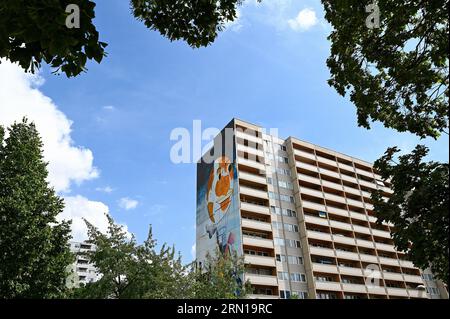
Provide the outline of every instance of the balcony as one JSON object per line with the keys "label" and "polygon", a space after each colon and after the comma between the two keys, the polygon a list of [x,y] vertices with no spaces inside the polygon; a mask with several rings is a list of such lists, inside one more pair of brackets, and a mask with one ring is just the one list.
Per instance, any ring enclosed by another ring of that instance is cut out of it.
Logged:
{"label": "balcony", "polygon": [[378,250],[381,250],[389,252],[395,252],[394,246],[393,245],[378,243],[376,241],[375,245]]}
{"label": "balcony", "polygon": [[305,158],[312,159],[310,160],[315,160],[315,156],[314,154],[303,151],[302,150],[294,149],[294,155],[299,156]]}
{"label": "balcony", "polygon": [[302,181],[304,181],[318,185],[322,185],[320,183],[320,180],[317,178],[313,177],[303,174],[299,173],[298,175],[298,179]]}
{"label": "balcony", "polygon": [[395,266],[399,266],[399,260],[397,259],[383,257],[379,257],[380,261],[381,264]]}
{"label": "balcony", "polygon": [[340,168],[341,168],[345,170],[353,172],[354,170],[353,166],[349,166],[349,165],[338,162],[339,169]]}
{"label": "balcony", "polygon": [[312,196],[319,198],[323,198],[324,196],[323,192],[303,187],[301,187],[300,191],[303,195],[304,194]]}
{"label": "balcony", "polygon": [[261,172],[265,172],[265,165],[261,163],[254,161],[255,160],[246,159],[240,156],[238,156],[238,164],[241,164],[247,166],[252,167],[259,170]]}
{"label": "balcony", "polygon": [[264,231],[272,231],[272,228],[270,223],[253,220],[244,218],[242,218],[241,221],[242,221],[241,224],[243,228],[247,228],[252,229]]}
{"label": "balcony", "polygon": [[356,244],[361,247],[369,248],[373,248],[375,247],[373,242],[371,241],[369,241],[361,239],[356,239]]}
{"label": "balcony", "polygon": [[367,216],[364,214],[359,213],[350,211],[350,217],[354,219],[357,219],[363,221],[367,221]]}
{"label": "balcony", "polygon": [[241,201],[241,210],[265,215],[270,215],[270,212],[269,207],[250,203],[244,202]]}
{"label": "balcony", "polygon": [[260,184],[267,185],[267,181],[265,177],[264,176],[248,173],[241,170],[239,172],[239,179],[245,180]]}
{"label": "balcony", "polygon": [[264,152],[261,150],[257,149],[253,147],[245,146],[239,143],[237,143],[237,151],[245,152],[251,154],[256,155],[254,156],[264,157]]}
{"label": "balcony", "polygon": [[378,259],[377,256],[370,255],[366,254],[360,254],[360,257],[361,261],[367,262],[370,263],[378,263]]}
{"label": "balcony", "polygon": [[369,285],[368,284],[367,289],[369,294],[386,295],[386,291],[384,287],[381,286]]}
{"label": "balcony", "polygon": [[342,180],[344,180],[355,184],[359,184],[358,183],[357,179],[351,176],[350,176],[343,174],[341,176]]}
{"label": "balcony", "polygon": [[334,250],[326,248],[310,246],[309,248],[310,252],[310,254],[314,255],[331,257],[335,258]]}
{"label": "balcony", "polygon": [[344,251],[338,250],[336,250],[336,254],[338,258],[340,258],[350,260],[354,260],[359,261],[359,255],[357,253]]}
{"label": "balcony", "polygon": [[341,287],[340,283],[336,282],[329,282],[315,281],[315,286],[317,290],[337,291],[341,291]]}
{"label": "balcony", "polygon": [[245,280],[249,280],[252,285],[274,286],[278,286],[277,276],[265,275],[260,275],[248,273],[245,273]]}
{"label": "balcony", "polygon": [[356,172],[361,175],[371,178],[374,178],[374,175],[370,172],[357,168],[355,168]]}
{"label": "balcony", "polygon": [[365,227],[357,225],[353,225],[353,227],[354,231],[360,233],[370,235],[371,233],[370,234],[370,229],[367,227]]}
{"label": "balcony", "polygon": [[377,188],[376,184],[372,182],[366,181],[362,179],[359,179],[359,184],[363,186],[368,187],[368,188],[376,190]]}
{"label": "balcony", "polygon": [[363,277],[363,273],[361,269],[360,268],[346,267],[340,266],[338,267],[341,275],[345,275],[354,276]]}
{"label": "balcony", "polygon": [[404,280],[402,274],[398,273],[388,272],[384,271],[383,274],[384,279],[389,280],[398,281],[402,281]]}
{"label": "balcony", "polygon": [[274,257],[270,257],[251,255],[245,254],[244,256],[244,260],[245,264],[256,265],[261,266],[276,267],[276,265]]}
{"label": "balcony", "polygon": [[405,274],[403,275],[406,282],[416,283],[420,284],[424,284],[424,283],[421,277],[419,276]]}
{"label": "balcony", "polygon": [[351,238],[344,236],[337,235],[333,235],[333,238],[334,242],[344,244],[351,245],[355,245],[355,240],[352,238]]}
{"label": "balcony", "polygon": [[359,293],[367,293],[366,288],[366,286],[361,284],[354,284],[344,283],[342,284],[344,292]]}
{"label": "balcony", "polygon": [[326,169],[323,168],[319,168],[319,172],[322,174],[332,177],[339,179],[340,177],[339,173]]}
{"label": "balcony", "polygon": [[330,201],[333,201],[339,203],[345,204],[345,198],[341,196],[336,195],[327,193],[325,193],[325,198]]}
{"label": "balcony", "polygon": [[391,237],[389,232],[376,229],[373,229],[372,227],[372,234],[375,236],[386,238],[390,239]]}
{"label": "balcony", "polygon": [[390,296],[404,297],[408,297],[408,294],[406,289],[402,288],[395,288],[387,287],[387,291]]}
{"label": "balcony", "polygon": [[329,206],[328,209],[329,213],[332,214],[345,217],[349,217],[349,212],[346,210],[338,208],[332,207]]}
{"label": "balcony", "polygon": [[308,215],[306,215],[304,216],[305,222],[318,225],[327,226],[328,226],[328,220],[325,218],[316,217]]}
{"label": "balcony", "polygon": [[245,139],[249,141],[257,143],[262,145],[262,139],[259,137],[254,136],[256,135],[249,134],[244,131],[236,130],[235,133],[236,137],[239,138]]}
{"label": "balcony", "polygon": [[312,263],[312,269],[314,272],[327,273],[334,274],[338,274],[338,269],[336,265],[332,265],[317,263]]}
{"label": "balcony", "polygon": [[310,238],[319,240],[332,241],[332,238],[330,234],[326,233],[319,232],[315,231],[307,230],[307,236]]}
{"label": "balcony", "polygon": [[274,248],[273,241],[272,239],[267,239],[257,238],[249,236],[244,235],[243,238],[243,245],[245,245],[257,247],[268,248],[272,249]]}
{"label": "balcony", "polygon": [[411,261],[403,260],[400,259],[399,261],[401,266],[405,268],[416,268],[412,262]]}
{"label": "balcony", "polygon": [[330,220],[330,226],[334,228],[350,231],[352,231],[352,226],[350,224],[336,221],[332,220]]}
{"label": "balcony", "polygon": [[317,159],[318,161],[328,165],[336,167],[337,165],[336,161],[325,158],[319,155],[317,155]]}
{"label": "balcony", "polygon": [[324,180],[322,180],[322,185],[325,187],[327,187],[335,189],[341,191],[343,190],[343,186],[340,184]]}
{"label": "balcony", "polygon": [[344,191],[351,194],[360,196],[361,195],[359,189],[351,187],[345,186],[344,187]]}
{"label": "balcony", "polygon": [[364,204],[361,201],[355,200],[348,198],[347,199],[347,203],[350,205],[361,208],[364,208]]}
{"label": "balcony", "polygon": [[304,200],[302,200],[302,206],[305,208],[307,208],[318,211],[326,211],[326,207],[324,205],[308,201]]}
{"label": "balcony", "polygon": [[258,198],[264,199],[268,199],[268,195],[267,191],[263,191],[248,187],[242,186],[240,186],[239,189],[241,194]]}
{"label": "balcony", "polygon": [[301,162],[296,161],[296,167],[308,170],[316,173],[318,172],[318,168],[316,166],[309,164]]}

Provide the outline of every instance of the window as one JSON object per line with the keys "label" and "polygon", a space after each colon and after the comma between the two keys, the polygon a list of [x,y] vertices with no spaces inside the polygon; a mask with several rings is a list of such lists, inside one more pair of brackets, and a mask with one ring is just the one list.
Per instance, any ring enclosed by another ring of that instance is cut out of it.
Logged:
{"label": "window", "polygon": [[293,256],[289,255],[288,258],[288,263],[291,264],[303,264],[303,258],[298,256]]}
{"label": "window", "polygon": [[291,279],[291,281],[298,282],[306,282],[306,278],[305,274],[297,273],[291,273],[290,277]]}
{"label": "window", "polygon": [[319,213],[319,217],[323,218],[327,218],[327,213],[322,211],[317,212]]}
{"label": "window", "polygon": [[275,237],[274,240],[275,245],[282,246],[286,245],[285,244],[285,240],[281,238]]}
{"label": "window", "polygon": [[284,290],[280,290],[280,298],[283,299],[289,299],[291,295],[290,292],[291,291]]}
{"label": "window", "polygon": [[278,279],[281,280],[289,280],[289,277],[288,272],[279,271],[278,274]]}
{"label": "window", "polygon": [[292,295],[294,295],[298,297],[300,299],[306,299],[308,298],[308,294],[307,292],[299,291],[292,291]]}
{"label": "window", "polygon": [[274,160],[274,155],[272,153],[266,152],[265,154],[266,158],[270,160]]}
{"label": "window", "polygon": [[278,183],[279,187],[288,189],[292,190],[293,188],[293,184],[291,182],[283,181],[278,181]]}
{"label": "window", "polygon": [[333,281],[331,277],[321,276],[316,276],[315,279],[316,281],[323,282],[331,282]]}
{"label": "window", "polygon": [[286,239],[285,242],[285,243],[287,247],[296,248],[301,248],[301,246],[300,241],[290,239]]}
{"label": "window", "polygon": [[267,179],[267,183],[271,185],[273,184],[273,181],[271,177],[268,177]]}
{"label": "window", "polygon": [[271,207],[271,212],[277,215],[281,215],[291,217],[297,217],[297,212],[290,209],[282,209],[278,207],[272,206]]}
{"label": "window", "polygon": [[292,196],[284,195],[280,195],[280,199],[283,201],[290,202],[290,203],[294,203],[294,197]]}
{"label": "window", "polygon": [[294,232],[298,232],[298,227],[297,225],[289,224],[284,224],[284,229],[287,231]]}
{"label": "window", "polygon": [[276,150],[287,151],[287,150],[286,146],[279,144],[274,144],[275,151]]}
{"label": "window", "polygon": [[276,156],[277,161],[282,163],[286,163],[287,165],[288,161],[288,158],[286,157],[280,156]]}
{"label": "window", "polygon": [[276,254],[276,260],[279,262],[286,262],[286,255],[278,254]]}
{"label": "window", "polygon": [[272,173],[277,173],[281,175],[291,176],[291,173],[289,169],[282,168],[278,168],[272,167],[271,169]]}

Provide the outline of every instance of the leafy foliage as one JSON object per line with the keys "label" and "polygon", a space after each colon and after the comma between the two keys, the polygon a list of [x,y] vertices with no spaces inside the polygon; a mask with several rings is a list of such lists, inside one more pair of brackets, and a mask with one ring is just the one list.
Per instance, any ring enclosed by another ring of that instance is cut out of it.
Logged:
{"label": "leafy foliage", "polygon": [[199,299],[238,299],[243,298],[252,291],[250,283],[242,281],[242,275],[245,270],[243,258],[239,256],[234,252],[223,255],[220,251],[216,251],[214,255],[208,255],[202,267],[195,268],[192,273],[194,290],[192,297]]}
{"label": "leafy foliage", "polygon": [[237,257],[227,258],[223,257],[217,258],[208,257],[207,268],[202,271],[196,268],[195,264],[183,265],[180,256],[175,256],[175,249],[163,245],[158,252],[156,248],[157,242],[153,239],[151,227],[146,241],[142,245],[138,245],[133,237],[129,238],[121,226],[115,224],[112,218],[108,216],[109,224],[107,234],[102,233],[92,225],[87,222],[89,235],[89,242],[95,245],[96,249],[83,254],[94,264],[101,276],[99,280],[73,290],[71,296],[75,298],[147,298],[152,299],[181,298],[229,298],[245,296],[245,289],[241,289],[236,280],[236,274],[243,272],[242,263]]}
{"label": "leafy foliage", "polygon": [[48,174],[42,153],[42,143],[34,124],[25,119],[20,123],[14,123],[8,130],[10,135],[5,139],[5,130],[0,126],[0,298],[52,298],[64,296],[67,270],[73,259],[69,249],[70,227],[68,222],[57,223],[56,217],[64,208],[63,200],[57,196],[46,180]]}
{"label": "leafy foliage", "polygon": [[217,36],[218,32],[222,31],[226,22],[233,21],[236,17],[236,7],[242,3],[242,0],[140,0],[131,0],[131,4],[134,16],[139,20],[143,21],[148,28],[159,31],[164,36],[172,41],[177,40],[183,40],[193,47],[207,46],[213,42]]}
{"label": "leafy foliage", "polygon": [[448,126],[449,81],[448,77],[449,27],[448,19],[449,1],[434,1],[412,0],[405,1],[385,0],[377,0],[380,12],[380,27],[371,29],[366,26],[366,20],[370,14],[366,12],[365,6],[375,2],[371,0],[345,1],[322,0],[326,13],[325,17],[334,29],[329,37],[331,41],[331,55],[326,62],[332,74],[329,84],[343,96],[349,93],[351,100],[357,108],[358,124],[366,128],[370,127],[369,121],[381,121],[385,126],[401,131],[409,131],[421,137],[431,136],[437,138]]}
{"label": "leafy foliage", "polygon": [[423,158],[427,155],[429,149],[419,144],[412,153],[404,155],[398,157],[398,163],[394,163],[394,156],[399,151],[396,147],[388,149],[382,158],[376,161],[375,167],[384,179],[391,178],[393,193],[388,202],[384,202],[380,191],[375,192],[371,195],[374,202],[374,210],[379,222],[386,221],[392,222],[396,226],[392,234],[395,244],[399,250],[406,251],[411,261],[417,266],[423,269],[431,266],[433,273],[444,282],[448,282],[449,248],[448,242],[449,228],[449,167],[448,163],[424,162]]}
{"label": "leafy foliage", "polygon": [[[105,55],[106,43],[99,41],[99,35],[93,23],[95,2],[87,0],[54,0],[50,1],[34,0],[1,0],[0,5],[0,58],[6,58],[13,62],[17,62],[23,69],[33,71],[40,66],[42,61],[63,72],[69,77],[77,75],[86,70],[86,61],[93,59],[99,63]],[[66,7],[70,4],[77,4],[80,10],[80,28],[67,28],[66,19],[70,13],[66,13]]]}

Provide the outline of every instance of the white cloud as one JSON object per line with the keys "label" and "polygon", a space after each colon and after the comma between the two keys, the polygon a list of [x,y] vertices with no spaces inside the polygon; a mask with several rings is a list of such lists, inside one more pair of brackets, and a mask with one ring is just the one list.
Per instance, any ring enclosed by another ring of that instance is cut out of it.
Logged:
{"label": "white cloud", "polygon": [[104,186],[106,187],[97,187],[95,190],[99,192],[108,193],[110,193],[114,191],[114,189],[109,186]]}
{"label": "white cloud", "polygon": [[112,111],[115,110],[115,107],[111,105],[105,105],[107,106],[103,106],[103,109],[108,111]]}
{"label": "white cloud", "polygon": [[318,20],[315,11],[311,9],[307,8],[305,8],[298,13],[297,17],[293,19],[289,19],[288,22],[289,26],[295,31],[305,31],[309,29],[318,23]]}
{"label": "white cloud", "polygon": [[138,201],[127,197],[124,197],[119,200],[119,207],[124,208],[122,209],[129,210],[134,209],[138,206],[139,202]]}
{"label": "white cloud", "polygon": [[[58,193],[68,193],[72,183],[79,183],[99,177],[99,170],[93,166],[93,155],[91,150],[75,145],[71,137],[71,128],[72,122],[58,108],[49,97],[45,96],[38,88],[44,83],[43,77],[25,73],[20,67],[2,59],[0,65],[0,125],[7,127],[16,121],[21,121],[24,116],[34,122],[41,136],[43,143],[43,151],[45,160],[49,162],[48,169],[49,173],[48,180]],[[72,220],[72,232],[73,240],[80,241],[87,239],[87,228],[82,218],[85,218],[103,232],[107,230],[107,220],[106,215],[109,211],[108,206],[101,202],[92,201],[80,195],[64,196],[65,204],[65,209],[56,219],[61,220]],[[106,192],[110,188],[104,188]],[[127,227],[123,225],[126,232]]]}
{"label": "white cloud", "polygon": [[[106,233],[108,226],[108,221],[106,215],[109,214],[109,210],[108,206],[101,202],[97,201],[92,201],[82,196],[79,195],[75,196],[68,196],[64,197],[65,206],[64,211],[56,217],[59,221],[66,220],[72,220],[72,241],[83,241],[88,238],[87,231],[87,227],[83,219],[85,219],[103,233]],[[127,224],[118,223],[126,233],[128,238],[131,238],[131,234],[128,230]]]}
{"label": "white cloud", "polygon": [[108,206],[101,202],[89,200],[82,196],[78,195],[76,196],[70,196],[64,197],[65,205],[64,211],[58,216],[58,220],[72,220],[72,236],[74,241],[82,241],[87,239],[87,228],[83,218],[98,228],[101,232],[105,233],[107,229],[108,223],[106,216],[109,212]]}
{"label": "white cloud", "polygon": [[26,116],[30,121],[34,121],[43,141],[44,146],[43,150],[45,160],[49,162],[49,175],[48,180],[57,192],[69,192],[72,182],[78,183],[98,177],[99,173],[98,169],[93,166],[93,155],[90,149],[75,145],[71,137],[71,127],[72,123],[58,108],[49,97],[45,96],[38,88],[45,81],[42,77],[25,73],[20,67],[2,59],[0,66],[0,125],[9,126],[15,121],[20,121]]}

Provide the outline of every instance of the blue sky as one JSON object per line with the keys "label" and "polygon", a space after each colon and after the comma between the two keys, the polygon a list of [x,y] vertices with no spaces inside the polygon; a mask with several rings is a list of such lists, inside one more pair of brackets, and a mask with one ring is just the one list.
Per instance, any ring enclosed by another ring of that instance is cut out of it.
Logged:
{"label": "blue sky", "polygon": [[[370,161],[379,157],[388,146],[398,145],[409,152],[420,139],[408,134],[401,134],[375,123],[370,131],[357,126],[354,106],[328,86],[329,73],[325,63],[330,45],[326,38],[331,29],[324,21],[320,0],[265,0],[260,6],[248,1],[240,10],[240,19],[220,35],[214,44],[206,48],[192,49],[182,42],[170,42],[132,17],[127,0],[98,1],[95,21],[102,40],[108,43],[108,55],[101,64],[89,63],[87,72],[73,79],[52,75],[46,66],[40,74],[46,82],[38,87],[72,123],[70,135],[75,145],[91,151],[93,164],[99,172],[89,178],[73,179],[64,196],[81,196],[92,201],[104,203],[117,221],[124,224],[142,241],[145,237],[150,223],[158,241],[176,245],[187,261],[191,259],[191,248],[195,241],[195,193],[196,173],[194,164],[172,164],[169,155],[173,143],[169,138],[172,129],[182,126],[192,131],[192,120],[201,120],[203,128],[212,127],[223,128],[234,116],[269,128],[278,128],[280,137],[292,136]],[[448,161],[448,139],[446,135],[437,142],[425,141],[431,148],[431,158]],[[292,22],[303,9],[314,11],[318,21],[303,26]]]}

